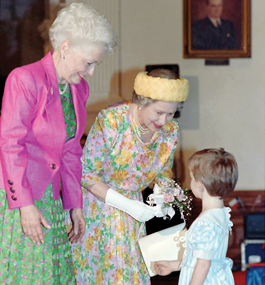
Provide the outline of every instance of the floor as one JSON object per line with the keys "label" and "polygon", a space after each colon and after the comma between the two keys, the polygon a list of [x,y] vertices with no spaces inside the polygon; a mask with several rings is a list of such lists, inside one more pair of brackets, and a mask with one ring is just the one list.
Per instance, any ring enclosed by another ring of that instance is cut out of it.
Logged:
{"label": "floor", "polygon": [[157,276],[151,277],[151,285],[176,285],[178,284],[178,280],[179,272],[175,272],[167,276]]}

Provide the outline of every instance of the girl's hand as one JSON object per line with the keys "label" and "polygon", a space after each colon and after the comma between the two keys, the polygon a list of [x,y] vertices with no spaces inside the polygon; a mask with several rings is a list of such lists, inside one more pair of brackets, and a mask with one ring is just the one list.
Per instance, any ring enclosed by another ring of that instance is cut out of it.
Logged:
{"label": "girl's hand", "polygon": [[154,262],[154,267],[157,274],[163,276],[168,275],[174,271],[179,271],[180,269],[181,261],[179,260],[176,260],[172,261],[158,261]]}
{"label": "girl's hand", "polygon": [[28,205],[30,206],[25,206],[20,208],[21,223],[22,229],[25,235],[29,237],[35,244],[39,245],[40,243],[44,243],[44,238],[42,230],[42,226],[43,226],[48,229],[50,229],[50,227],[48,223],[45,219],[41,212],[39,211],[35,205]]}

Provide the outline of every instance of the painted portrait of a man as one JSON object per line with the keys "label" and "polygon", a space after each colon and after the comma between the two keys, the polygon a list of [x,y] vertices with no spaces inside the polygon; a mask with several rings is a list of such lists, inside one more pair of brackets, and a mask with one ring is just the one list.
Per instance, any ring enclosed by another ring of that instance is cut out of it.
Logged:
{"label": "painted portrait of a man", "polygon": [[197,5],[194,5],[194,18],[192,22],[192,33],[191,35],[192,49],[199,50],[229,50],[238,49],[240,45],[240,35],[235,25],[234,20],[238,21],[239,19],[232,17],[232,20],[227,17],[231,15],[231,11],[226,11],[230,8],[227,5],[227,1],[223,0],[205,0],[201,1],[192,1]]}

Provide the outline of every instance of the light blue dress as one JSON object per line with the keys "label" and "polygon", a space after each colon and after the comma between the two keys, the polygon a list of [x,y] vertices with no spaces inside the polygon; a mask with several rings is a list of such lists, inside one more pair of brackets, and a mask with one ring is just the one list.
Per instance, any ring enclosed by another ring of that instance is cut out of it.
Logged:
{"label": "light blue dress", "polygon": [[204,285],[235,285],[231,269],[233,264],[232,260],[226,257],[229,234],[231,231],[232,223],[230,220],[230,213],[231,209],[227,207],[219,208],[209,210],[201,214],[192,224],[186,235],[186,249],[185,256],[183,260],[180,274],[179,285],[187,285],[189,284],[198,258],[203,259],[211,260],[211,266],[207,275]]}

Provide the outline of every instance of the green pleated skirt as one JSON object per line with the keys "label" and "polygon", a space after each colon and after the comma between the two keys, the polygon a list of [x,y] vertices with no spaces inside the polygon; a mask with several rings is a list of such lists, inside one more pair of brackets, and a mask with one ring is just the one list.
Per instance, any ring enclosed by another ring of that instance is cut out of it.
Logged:
{"label": "green pleated skirt", "polygon": [[72,263],[72,259],[70,245],[67,234],[65,223],[65,216],[62,204],[61,199],[54,201],[52,188],[51,184],[47,189],[43,197],[40,201],[35,201],[35,204],[45,217],[52,229],[43,229],[45,239],[45,243],[37,246],[23,233],[21,226],[19,209],[15,209],[9,210],[5,191],[0,188],[0,284],[31,285],[41,285],[50,284],[54,285],[67,284],[76,284]]}

